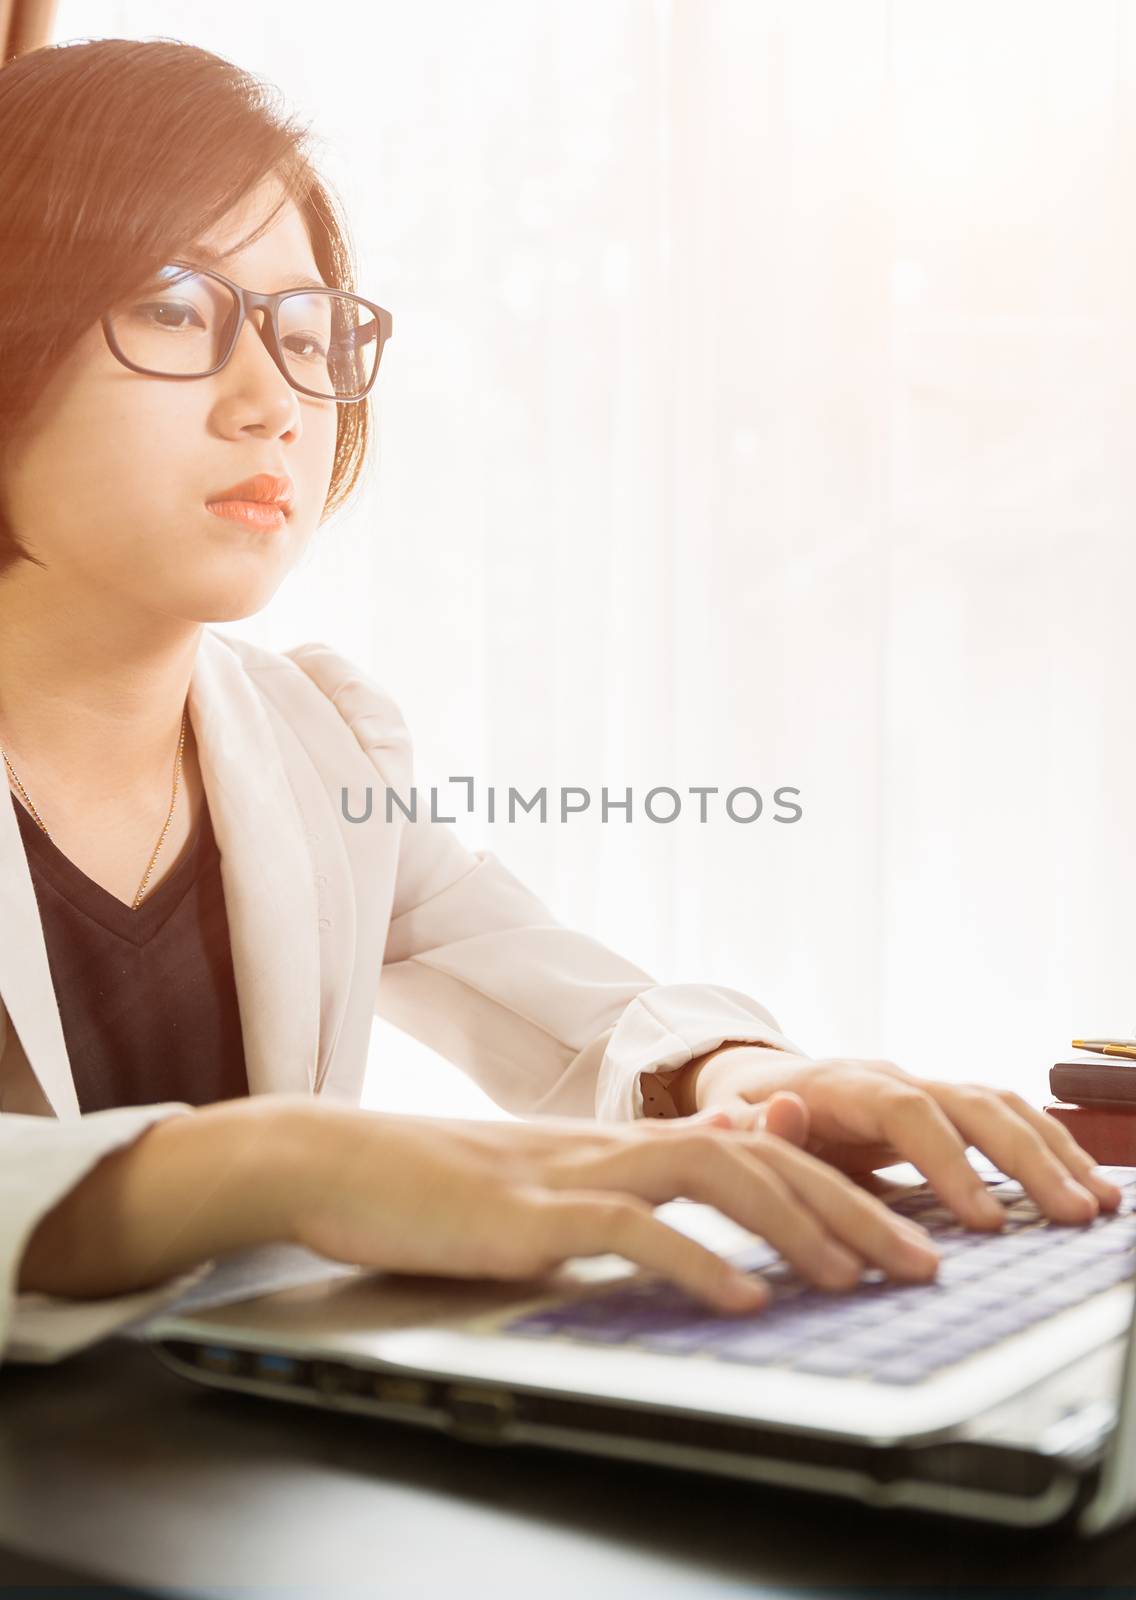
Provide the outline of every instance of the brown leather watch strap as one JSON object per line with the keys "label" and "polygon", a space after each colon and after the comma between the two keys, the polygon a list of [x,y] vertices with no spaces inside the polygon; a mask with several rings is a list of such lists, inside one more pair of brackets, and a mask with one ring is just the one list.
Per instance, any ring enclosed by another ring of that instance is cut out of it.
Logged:
{"label": "brown leather watch strap", "polygon": [[[640,1073],[640,1084],[643,1096],[643,1117],[677,1118],[680,1114],[665,1080],[656,1073],[645,1071]],[[682,1071],[683,1067],[675,1070]]]}
{"label": "brown leather watch strap", "polygon": [[677,1104],[669,1084],[710,1057],[735,1048],[756,1048],[779,1049],[783,1048],[768,1041],[742,1040],[727,1040],[698,1057],[672,1070],[667,1079],[648,1071],[643,1071],[639,1074],[644,1103],[643,1117],[656,1117],[675,1118],[685,1115]]}

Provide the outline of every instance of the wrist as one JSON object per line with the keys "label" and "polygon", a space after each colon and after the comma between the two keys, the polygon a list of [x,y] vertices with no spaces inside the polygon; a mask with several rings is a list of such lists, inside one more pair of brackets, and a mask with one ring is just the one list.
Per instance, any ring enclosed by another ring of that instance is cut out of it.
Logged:
{"label": "wrist", "polygon": [[208,1185],[217,1172],[216,1184],[203,1195],[202,1212],[215,1255],[270,1242],[296,1241],[296,1203],[312,1161],[310,1129],[320,1103],[305,1095],[269,1095],[251,1096],[206,1107],[201,1144],[210,1151]]}
{"label": "wrist", "polygon": [[691,1116],[704,1109],[706,1089],[713,1075],[707,1076],[705,1070],[728,1052],[739,1049],[779,1050],[780,1047],[764,1041],[735,1041],[726,1042],[712,1050],[695,1058],[671,1078],[669,1085],[678,1115]]}
{"label": "wrist", "polygon": [[671,1076],[667,1084],[677,1115],[683,1117],[694,1115],[700,1109],[697,1102],[697,1086],[702,1067],[712,1057],[708,1055],[695,1058]]}

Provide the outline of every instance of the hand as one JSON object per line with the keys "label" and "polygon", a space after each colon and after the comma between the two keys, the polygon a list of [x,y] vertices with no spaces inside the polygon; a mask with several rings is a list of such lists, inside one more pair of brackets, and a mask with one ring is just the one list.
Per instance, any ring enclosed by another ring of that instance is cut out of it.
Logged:
{"label": "hand", "polygon": [[1122,1197],[1065,1127],[1015,1093],[970,1082],[952,1083],[915,1077],[891,1061],[837,1058],[811,1059],[773,1048],[735,1044],[709,1054],[694,1065],[685,1091],[697,1110],[727,1110],[734,1127],[751,1127],[764,1104],[760,1125],[850,1174],[906,1160],[920,1169],[943,1201],[968,1227],[1000,1228],[1005,1214],[965,1155],[968,1144],[980,1149],[1006,1175],[1016,1178],[1047,1216],[1064,1223],[1087,1222],[1101,1209],[1114,1210]]}
{"label": "hand", "polygon": [[297,1105],[288,1147],[304,1154],[290,1165],[288,1237],[332,1258],[394,1271],[516,1280],[540,1275],[570,1257],[615,1252],[667,1277],[719,1310],[754,1310],[753,1283],[721,1257],[655,1217],[652,1208],[680,1195],[710,1204],[769,1242],[810,1281],[827,1289],[851,1288],[867,1260],[896,1278],[923,1281],[934,1275],[938,1258],[924,1230],[900,1217],[835,1169],[768,1131],[732,1129],[723,1114],[600,1125],[589,1119],[549,1118],[535,1122],[483,1122],[381,1114],[310,1101]]}

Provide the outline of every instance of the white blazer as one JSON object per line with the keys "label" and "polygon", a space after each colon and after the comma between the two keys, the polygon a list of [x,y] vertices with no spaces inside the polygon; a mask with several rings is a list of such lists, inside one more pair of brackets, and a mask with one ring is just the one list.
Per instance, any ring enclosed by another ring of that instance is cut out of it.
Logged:
{"label": "white blazer", "polygon": [[[218,844],[250,1094],[301,1091],[359,1103],[373,1017],[378,1014],[457,1064],[503,1108],[521,1117],[570,1116],[617,1120],[643,1116],[640,1072],[667,1074],[726,1040],[750,1040],[797,1050],[767,1009],[737,989],[701,984],[655,984],[650,975],[585,933],[565,925],[489,851],[469,851],[450,824],[430,822],[427,786],[413,823],[395,806],[387,823],[385,789],[390,786],[408,805],[415,780],[407,725],[388,694],[327,645],[309,642],[279,654],[205,627],[192,671],[188,702],[211,819]],[[15,812],[6,796],[0,814],[0,1358],[53,1361],[179,1294],[185,1277],[137,1294],[81,1302],[13,1292],[19,1258],[35,1224],[104,1154],[136,1137],[156,1118],[194,1110],[180,1101],[80,1114],[53,986],[35,893]],[[365,822],[343,816],[344,787],[354,815],[369,784],[374,808]]]}

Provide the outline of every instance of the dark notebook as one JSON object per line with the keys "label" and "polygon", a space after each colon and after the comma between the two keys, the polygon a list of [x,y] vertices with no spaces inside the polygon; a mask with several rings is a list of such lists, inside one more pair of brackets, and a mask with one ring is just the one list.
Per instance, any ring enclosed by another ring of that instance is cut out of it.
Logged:
{"label": "dark notebook", "polygon": [[1058,1100],[1077,1105],[1092,1105],[1136,1108],[1136,1060],[1129,1061],[1118,1057],[1055,1063],[1050,1070],[1049,1081],[1051,1091]]}

